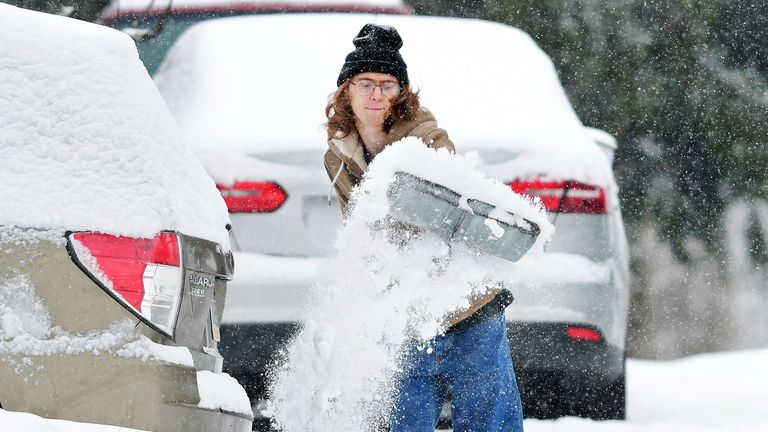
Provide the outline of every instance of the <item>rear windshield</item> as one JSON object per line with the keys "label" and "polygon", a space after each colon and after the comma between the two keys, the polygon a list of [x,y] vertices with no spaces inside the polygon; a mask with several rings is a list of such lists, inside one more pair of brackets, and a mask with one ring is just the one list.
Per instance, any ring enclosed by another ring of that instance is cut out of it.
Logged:
{"label": "rear windshield", "polygon": [[[140,58],[150,74],[154,75],[170,48],[178,38],[186,29],[195,24],[204,21],[218,18],[251,15],[314,12],[350,12],[347,7],[339,6],[338,10],[332,6],[325,7],[308,3],[306,8],[299,6],[281,10],[279,6],[287,6],[276,1],[274,10],[269,9],[251,10],[235,10],[215,9],[203,11],[187,12],[174,12],[169,18],[160,35],[145,41],[137,41],[137,47]],[[137,17],[135,11],[129,15],[118,16],[114,21],[107,19],[107,23],[112,27],[121,30],[127,28],[152,29],[161,21],[162,15],[152,14]],[[413,12],[409,7],[369,6],[351,6],[361,12],[370,12],[390,14],[409,14]]]}
{"label": "rear windshield", "polygon": [[565,213],[560,215],[550,214],[550,221],[554,221],[555,231],[551,241],[544,249],[548,252],[560,252],[581,255],[596,261],[601,261],[607,259],[613,251],[610,242],[609,215],[581,214],[569,214]]}
{"label": "rear windshield", "polygon": [[[171,46],[186,29],[194,24],[204,20],[223,16],[227,16],[222,13],[216,13],[214,14],[195,14],[173,15],[166,24],[160,35],[145,41],[140,41],[136,43],[140,58],[151,75],[153,75],[162,62]],[[112,26],[120,30],[130,27],[137,27],[141,29],[147,29],[155,27],[161,18],[153,15],[139,19],[123,18],[116,21]]]}

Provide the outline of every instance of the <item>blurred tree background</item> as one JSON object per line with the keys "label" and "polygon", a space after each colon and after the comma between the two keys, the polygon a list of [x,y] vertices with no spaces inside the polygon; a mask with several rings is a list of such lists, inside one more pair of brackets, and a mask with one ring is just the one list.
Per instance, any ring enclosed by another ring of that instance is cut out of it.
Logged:
{"label": "blurred tree background", "polygon": [[28,9],[40,11],[55,14],[68,16],[79,19],[92,22],[97,20],[102,10],[106,7],[110,0],[3,0],[3,2]]}
{"label": "blurred tree background", "polygon": [[453,0],[408,0],[419,14],[480,18],[509,24],[528,32],[552,58],[573,105],[585,124],[611,132],[619,142],[615,168],[632,251],[633,285],[629,344],[631,356],[666,358],[713,350],[768,345],[768,283],[763,267],[768,262],[766,201],[768,194],[768,45],[768,3],[745,0]]}
{"label": "blurred tree background", "polygon": [[[529,33],[552,59],[574,107],[584,124],[609,131],[619,142],[615,168],[631,248],[633,277],[628,348],[631,357],[670,358],[706,351],[768,346],[768,169],[768,23],[768,2],[733,0],[403,0],[420,14],[485,19],[512,25]],[[94,21],[108,0],[11,0],[5,2],[33,9]],[[499,55],[504,55],[504,47],[497,47]]]}

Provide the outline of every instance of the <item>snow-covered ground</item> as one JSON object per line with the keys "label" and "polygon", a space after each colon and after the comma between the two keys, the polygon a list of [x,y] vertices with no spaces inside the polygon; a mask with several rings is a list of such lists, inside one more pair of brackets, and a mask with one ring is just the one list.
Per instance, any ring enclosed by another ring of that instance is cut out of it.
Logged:
{"label": "snow-covered ground", "polygon": [[640,432],[699,432],[722,431],[755,432],[768,430],[768,367],[768,349],[708,354],[695,356],[675,361],[651,361],[629,360],[627,367],[628,403],[627,421],[615,421],[597,422],[585,419],[567,418],[554,421],[527,420],[525,424],[527,432]]}
{"label": "snow-covered ground", "polygon": [[138,432],[138,430],[133,429],[102,425],[90,424],[60,420],[46,419],[41,417],[26,413],[11,412],[0,409],[0,430],[10,432],[112,432]]}
{"label": "snow-covered ground", "polygon": [[[706,354],[675,361],[644,361],[632,359],[628,361],[628,420],[599,422],[576,418],[564,418],[552,421],[526,420],[525,427],[527,432],[709,432],[717,431],[748,432],[762,432],[768,430],[768,367],[768,349],[746,351]],[[15,413],[0,410],[0,430],[9,432],[24,431],[69,432],[130,432],[130,429],[42,419],[29,414]]]}

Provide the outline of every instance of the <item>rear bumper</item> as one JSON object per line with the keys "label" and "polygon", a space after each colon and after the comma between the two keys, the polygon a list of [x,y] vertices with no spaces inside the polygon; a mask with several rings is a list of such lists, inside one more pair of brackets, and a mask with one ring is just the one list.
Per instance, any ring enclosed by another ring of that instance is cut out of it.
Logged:
{"label": "rear bumper", "polygon": [[106,352],[96,355],[90,352],[76,355],[57,354],[48,356],[0,355],[0,403],[6,410],[28,412],[46,418],[110,425],[150,431],[179,432],[209,432],[228,431],[243,432],[251,430],[252,416],[248,413],[238,413],[200,407],[200,390],[196,370],[188,366],[127,357],[114,356]]}
{"label": "rear bumper", "polygon": [[[557,381],[558,387],[565,391],[581,392],[587,389],[604,388],[624,374],[624,357],[623,350],[605,342],[576,341],[568,338],[565,331],[567,323],[517,322],[508,322],[508,333],[515,369],[522,392],[535,397],[539,392],[543,377],[547,377],[547,386],[553,378]],[[224,358],[224,370],[237,379],[245,388],[252,402],[264,398],[267,384],[267,370],[278,358],[279,351],[288,344],[301,326],[297,323],[256,323],[226,324],[222,326],[222,341],[219,348]]]}
{"label": "rear bumper", "polygon": [[552,391],[555,384],[559,392],[581,394],[608,386],[624,375],[624,350],[603,340],[598,342],[570,339],[566,333],[567,323],[531,322],[508,322],[508,333],[511,351],[521,393],[533,397],[542,391]]}

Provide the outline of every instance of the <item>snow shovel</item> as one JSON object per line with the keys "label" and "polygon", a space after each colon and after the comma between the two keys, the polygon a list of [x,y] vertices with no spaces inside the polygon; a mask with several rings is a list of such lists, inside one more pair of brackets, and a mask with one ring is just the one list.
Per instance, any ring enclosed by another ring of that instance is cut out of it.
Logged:
{"label": "snow shovel", "polygon": [[[496,207],[480,200],[467,199],[466,205],[461,205],[461,195],[453,190],[405,172],[395,172],[394,179],[387,191],[389,206],[389,215],[395,219],[414,225],[434,233],[447,243],[458,242],[465,244],[469,248],[513,262],[519,260],[532,246],[540,232],[539,226],[529,220],[517,217],[522,222],[513,225],[489,215]],[[512,218],[517,218],[512,213],[504,212]]]}

